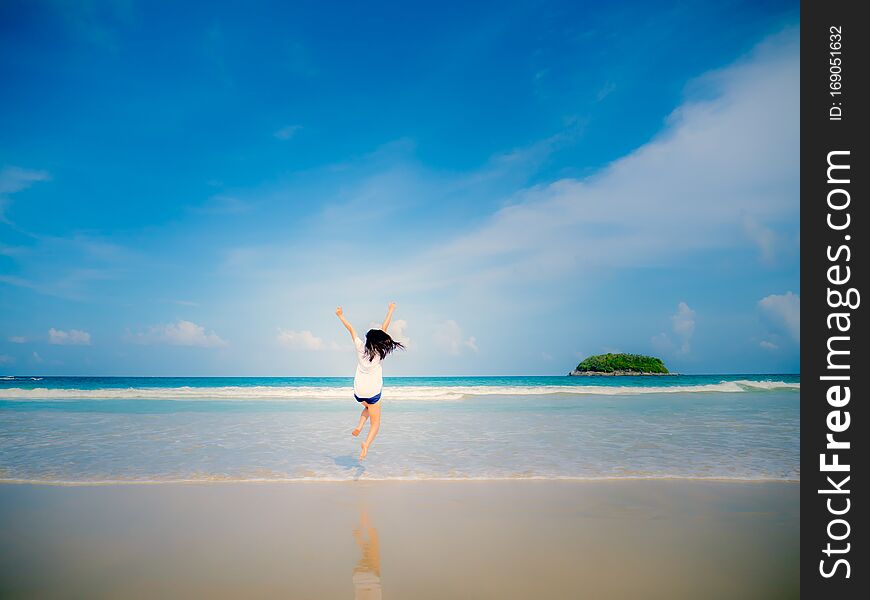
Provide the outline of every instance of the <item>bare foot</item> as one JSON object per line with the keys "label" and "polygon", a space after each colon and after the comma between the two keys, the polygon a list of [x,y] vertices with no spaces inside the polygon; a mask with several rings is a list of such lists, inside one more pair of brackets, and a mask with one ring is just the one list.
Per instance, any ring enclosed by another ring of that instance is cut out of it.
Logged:
{"label": "bare foot", "polygon": [[359,456],[359,460],[363,460],[366,457],[368,448],[367,444],[363,443],[361,445],[361,451]]}
{"label": "bare foot", "polygon": [[352,430],[352,436],[356,437],[357,436],[360,434],[361,429],[360,428],[356,428]]}

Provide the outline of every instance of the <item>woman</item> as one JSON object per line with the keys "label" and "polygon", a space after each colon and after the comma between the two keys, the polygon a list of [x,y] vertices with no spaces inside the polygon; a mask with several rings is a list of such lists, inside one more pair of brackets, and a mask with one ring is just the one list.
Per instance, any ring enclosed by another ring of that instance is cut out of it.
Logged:
{"label": "woman", "polygon": [[351,324],[344,318],[342,307],[337,307],[336,314],[349,332],[355,345],[357,353],[357,365],[354,380],[354,398],[364,406],[358,425],[352,432],[352,436],[358,436],[364,426],[367,419],[371,418],[369,434],[361,445],[360,460],[364,459],[370,446],[378,432],[380,423],[380,407],[378,403],[381,397],[383,383],[381,361],[396,348],[405,348],[402,344],[393,340],[386,332],[396,306],[395,302],[390,302],[387,314],[380,329],[372,329],[367,332],[365,343],[359,338]]}

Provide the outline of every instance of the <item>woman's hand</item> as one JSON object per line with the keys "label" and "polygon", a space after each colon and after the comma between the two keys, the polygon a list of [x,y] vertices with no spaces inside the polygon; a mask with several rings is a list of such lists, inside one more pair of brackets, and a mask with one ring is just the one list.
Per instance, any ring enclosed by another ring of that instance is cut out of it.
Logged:
{"label": "woman's hand", "polygon": [[340,319],[343,315],[343,310],[341,306],[338,306],[335,311],[335,313]]}
{"label": "woman's hand", "polygon": [[390,311],[394,311],[396,307],[396,303],[394,302],[390,302],[388,306],[388,308]]}

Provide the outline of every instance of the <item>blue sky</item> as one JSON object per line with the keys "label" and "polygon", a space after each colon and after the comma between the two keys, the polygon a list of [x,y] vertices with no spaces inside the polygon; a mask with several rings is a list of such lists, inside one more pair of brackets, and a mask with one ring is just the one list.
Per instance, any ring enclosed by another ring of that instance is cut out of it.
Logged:
{"label": "blue sky", "polygon": [[389,300],[398,302],[394,335],[408,342],[408,352],[392,360],[387,375],[562,374],[588,354],[617,351],[657,354],[679,373],[799,371],[799,23],[797,2],[433,3],[427,7],[398,3],[230,3],[176,4],[89,1],[0,3],[0,349],[0,372],[81,375],[352,375],[349,340],[332,312],[339,303],[360,330],[379,320]]}

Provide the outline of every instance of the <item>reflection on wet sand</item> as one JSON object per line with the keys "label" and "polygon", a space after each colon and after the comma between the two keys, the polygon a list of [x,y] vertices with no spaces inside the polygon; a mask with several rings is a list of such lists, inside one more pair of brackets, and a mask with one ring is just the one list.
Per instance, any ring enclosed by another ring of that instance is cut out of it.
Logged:
{"label": "reflection on wet sand", "polygon": [[800,483],[656,480],[568,481],[517,480],[452,482],[429,481],[296,484],[184,484],[90,486],[0,485],[0,598],[206,598],[210,600],[275,597],[297,599],[382,598],[382,561],[387,561],[386,597],[419,600],[490,598],[501,600],[582,598],[683,600],[688,599],[799,598]]}
{"label": "reflection on wet sand", "polygon": [[353,581],[356,600],[380,600],[382,596],[379,543],[377,529],[370,524],[367,509],[363,507],[360,514],[360,526],[353,531],[353,536],[360,549],[361,557],[353,571]]}

